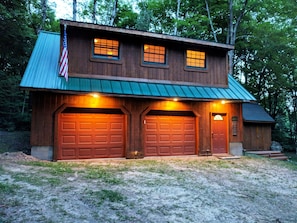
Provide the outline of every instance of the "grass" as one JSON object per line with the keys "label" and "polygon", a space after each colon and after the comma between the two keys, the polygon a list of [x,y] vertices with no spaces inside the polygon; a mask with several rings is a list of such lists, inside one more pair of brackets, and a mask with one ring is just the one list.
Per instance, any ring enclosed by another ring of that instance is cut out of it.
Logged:
{"label": "grass", "polygon": [[0,195],[2,196],[8,194],[15,194],[16,190],[19,189],[19,186],[14,184],[6,183],[4,183],[0,182]]}
{"label": "grass", "polygon": [[31,166],[35,166],[44,167],[46,168],[42,171],[45,172],[46,172],[54,176],[59,176],[65,174],[72,174],[76,171],[73,170],[73,167],[76,167],[77,165],[71,163],[57,162],[49,162],[35,161],[31,161],[29,162],[23,162],[24,165]]}
{"label": "grass", "polygon": [[116,191],[110,190],[109,190],[103,189],[105,190],[97,191],[93,191],[86,194],[89,194],[97,200],[101,201],[103,202],[107,200],[111,202],[122,202],[124,200],[124,196],[120,193]]}

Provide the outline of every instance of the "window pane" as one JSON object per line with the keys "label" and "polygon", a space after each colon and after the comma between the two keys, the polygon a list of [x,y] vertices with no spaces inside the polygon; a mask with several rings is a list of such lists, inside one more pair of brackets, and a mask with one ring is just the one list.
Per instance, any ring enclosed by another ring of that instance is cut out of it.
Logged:
{"label": "window pane", "polygon": [[99,38],[95,38],[94,41],[94,54],[102,57],[114,59],[118,59],[119,57],[119,41],[115,40],[103,39]]}
{"label": "window pane", "polygon": [[148,44],[144,44],[144,62],[158,63],[165,64],[166,57],[165,54],[165,47],[161,46],[150,45]]}
{"label": "window pane", "polygon": [[206,57],[205,52],[191,50],[187,50],[186,53],[186,65],[191,67],[195,67],[204,68],[206,67],[205,59]]}

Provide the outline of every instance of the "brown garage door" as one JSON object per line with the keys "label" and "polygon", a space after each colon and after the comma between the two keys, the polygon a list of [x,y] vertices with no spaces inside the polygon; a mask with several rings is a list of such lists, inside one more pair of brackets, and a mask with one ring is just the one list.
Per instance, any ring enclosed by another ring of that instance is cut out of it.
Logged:
{"label": "brown garage door", "polygon": [[62,160],[69,159],[82,159],[99,158],[122,157],[124,156],[124,114],[94,114],[82,113],[78,114],[74,113],[62,113],[59,118],[58,151],[58,159]]}
{"label": "brown garage door", "polygon": [[144,141],[145,151],[145,156],[162,156],[185,155],[194,155],[196,152],[196,139],[195,134],[196,130],[195,117],[177,116],[155,116],[147,115],[145,121],[145,137]]}

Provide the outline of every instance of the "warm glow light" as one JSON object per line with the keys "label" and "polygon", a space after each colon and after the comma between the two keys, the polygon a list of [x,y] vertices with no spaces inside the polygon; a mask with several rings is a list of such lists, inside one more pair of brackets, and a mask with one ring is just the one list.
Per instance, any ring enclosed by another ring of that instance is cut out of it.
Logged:
{"label": "warm glow light", "polygon": [[173,98],[173,101],[178,101],[178,98]]}
{"label": "warm glow light", "polygon": [[99,98],[99,94],[97,93],[91,93],[90,95],[95,98]]}
{"label": "warm glow light", "polygon": [[222,99],[221,104],[225,104],[226,102],[227,101],[223,100]]}

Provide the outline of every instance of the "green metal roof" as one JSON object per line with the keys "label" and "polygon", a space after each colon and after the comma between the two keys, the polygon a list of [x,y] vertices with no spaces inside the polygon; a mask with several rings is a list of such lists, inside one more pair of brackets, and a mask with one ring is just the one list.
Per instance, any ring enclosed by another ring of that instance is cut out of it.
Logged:
{"label": "green metal roof", "polygon": [[192,100],[200,100],[204,99],[209,100],[218,99],[252,101],[257,100],[245,89],[230,75],[228,76],[229,84],[229,88],[210,87],[176,84],[156,83],[140,81],[118,80],[98,79],[74,77],[70,77],[67,83],[64,78],[58,75],[59,70],[60,38],[60,33],[41,32],[38,38],[20,85],[23,88],[31,90],[43,90],[43,89],[56,91],[79,92],[96,92],[111,95],[118,95],[130,97],[163,98],[178,98]]}

